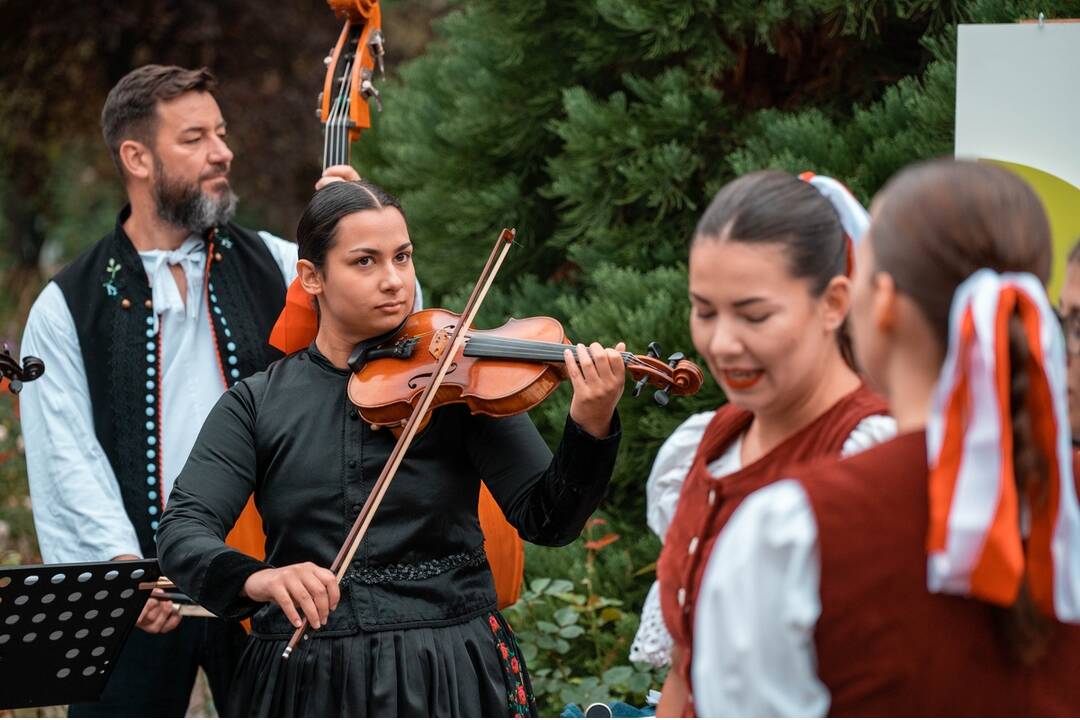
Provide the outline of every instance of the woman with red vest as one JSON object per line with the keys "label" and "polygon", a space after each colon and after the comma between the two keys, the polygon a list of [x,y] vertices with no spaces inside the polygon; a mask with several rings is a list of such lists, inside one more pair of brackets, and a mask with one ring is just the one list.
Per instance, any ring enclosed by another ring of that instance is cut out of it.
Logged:
{"label": "woman with red vest", "polygon": [[825,178],[798,178],[784,172],[764,171],[743,176],[721,189],[699,222],[690,250],[691,329],[695,346],[730,400],[708,422],[685,480],[658,565],[659,594],[664,623],[673,638],[672,665],[657,712],[662,716],[692,712],[689,673],[694,601],[704,566],[716,536],[742,498],[780,476],[784,467],[813,458],[856,452],[892,435],[894,427],[883,400],[867,390],[850,361],[844,327],[850,301],[850,238],[859,236],[858,212],[866,213],[841,185]]}
{"label": "woman with red vest", "polygon": [[941,160],[913,166],[890,181],[875,203],[871,227],[859,251],[852,318],[858,360],[887,395],[901,435],[846,461],[819,462],[747,498],[720,538],[707,568],[698,603],[693,674],[697,708],[708,715],[1074,715],[1080,711],[1080,629],[1063,623],[1080,621],[1080,514],[1072,474],[1065,381],[1064,340],[1044,290],[1053,257],[1048,222],[1039,200],[1021,179],[993,165]]}

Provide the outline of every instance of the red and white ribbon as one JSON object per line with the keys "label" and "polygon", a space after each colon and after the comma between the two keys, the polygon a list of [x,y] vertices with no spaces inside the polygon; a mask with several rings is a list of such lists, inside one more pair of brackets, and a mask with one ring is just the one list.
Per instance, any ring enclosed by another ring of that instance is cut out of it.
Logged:
{"label": "red and white ribbon", "polygon": [[853,248],[860,242],[870,223],[870,214],[844,185],[833,178],[816,174],[810,171],[800,173],[799,178],[814,187],[826,198],[838,213],[843,229],[848,241],[847,276],[851,275],[854,268]]}
{"label": "red and white ribbon", "polygon": [[[1080,509],[1074,484],[1067,396],[1064,338],[1041,281],[1029,274],[1000,274],[984,268],[967,279],[954,294],[950,318],[949,348],[934,395],[927,430],[929,477],[928,590],[971,597],[1004,607],[1014,603],[1026,576],[1034,602],[1046,614],[1065,622],[1080,622]],[[1015,478],[1010,388],[1009,321],[1014,314],[1020,316],[1027,339],[1029,390],[1026,400],[1032,440],[1046,460],[1045,493],[1037,492],[1045,484],[1031,481],[1026,498],[1018,495]]]}

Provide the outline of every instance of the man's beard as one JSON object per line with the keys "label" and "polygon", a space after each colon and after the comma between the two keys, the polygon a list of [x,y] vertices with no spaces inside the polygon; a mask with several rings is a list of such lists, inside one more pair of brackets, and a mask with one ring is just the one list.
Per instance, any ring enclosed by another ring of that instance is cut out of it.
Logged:
{"label": "man's beard", "polygon": [[229,221],[233,216],[237,202],[237,196],[229,186],[218,196],[209,196],[201,190],[199,181],[187,185],[180,181],[175,181],[168,176],[160,160],[155,157],[155,168],[156,180],[152,189],[158,214],[161,219],[171,224],[200,234]]}

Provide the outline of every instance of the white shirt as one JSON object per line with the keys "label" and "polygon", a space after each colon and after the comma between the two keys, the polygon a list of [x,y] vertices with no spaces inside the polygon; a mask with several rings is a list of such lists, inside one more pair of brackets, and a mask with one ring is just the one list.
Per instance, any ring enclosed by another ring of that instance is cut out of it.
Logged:
{"label": "white shirt", "polygon": [[[116,476],[95,434],[88,383],[74,321],[60,287],[50,281],[31,308],[22,339],[21,354],[42,358],[47,371],[37,380],[26,384],[19,399],[33,512],[40,549],[46,563],[102,561],[123,554],[142,556],[136,533],[124,509]],[[205,243],[199,236],[191,236],[174,252],[158,250],[139,253],[151,285],[155,317],[161,328],[161,445],[159,459],[166,498],[182,468],[207,415],[225,389],[202,293],[206,261]],[[275,260],[287,286],[296,275],[297,245],[261,231],[259,235]],[[187,288],[185,305],[168,266],[178,263],[185,271]],[[160,504],[155,488],[148,486],[148,507]]]}
{"label": "white shirt", "polygon": [[720,535],[706,567],[695,611],[693,660],[691,669],[695,709],[703,716],[780,716],[821,717],[827,715],[832,697],[817,675],[814,632],[821,610],[819,591],[820,565],[815,518],[801,485],[795,480],[781,480],[750,495],[740,505]]}
{"label": "white shirt", "polygon": [[[659,451],[646,484],[648,525],[662,541],[672,520],[682,487],[691,467],[702,436],[714,413],[708,412],[692,416],[675,430]],[[669,665],[673,641],[663,621],[658,581],[654,581],[643,606],[639,626],[631,647],[629,659],[634,662],[646,662],[656,667]],[[893,437],[896,432],[895,422],[891,417],[876,415],[862,419],[842,445],[841,457],[850,456]],[[742,469],[741,454],[742,435],[726,448],[722,454],[708,465],[708,473],[717,478],[732,474]],[[698,648],[695,640],[694,656],[696,664]],[[720,537],[727,533],[727,525]],[[698,696],[695,689],[695,703]]]}

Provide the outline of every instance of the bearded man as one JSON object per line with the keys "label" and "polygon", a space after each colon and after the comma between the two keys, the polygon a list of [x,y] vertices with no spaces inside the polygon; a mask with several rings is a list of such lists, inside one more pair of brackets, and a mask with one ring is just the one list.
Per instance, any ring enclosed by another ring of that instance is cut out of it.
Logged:
{"label": "bearded man", "polygon": [[[207,414],[226,389],[281,356],[266,341],[295,273],[297,246],[265,232],[254,232],[231,222],[237,199],[227,180],[233,155],[226,142],[226,125],[212,91],[216,84],[209,71],[150,65],[133,70],[110,91],[102,113],[102,133],[123,181],[129,204],[119,212],[115,228],[49,281],[30,311],[20,350],[43,359],[48,372],[23,393],[21,409],[34,518],[42,555],[48,563],[72,563],[156,556],[155,539],[160,513]],[[114,670],[101,702],[71,706],[71,716],[184,716],[198,666],[203,667],[220,708],[245,637],[241,626],[215,619],[181,618],[172,602],[150,599]],[[351,168],[335,167],[320,182],[358,178]]]}

